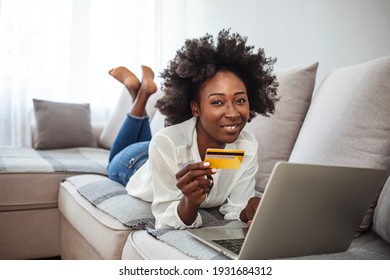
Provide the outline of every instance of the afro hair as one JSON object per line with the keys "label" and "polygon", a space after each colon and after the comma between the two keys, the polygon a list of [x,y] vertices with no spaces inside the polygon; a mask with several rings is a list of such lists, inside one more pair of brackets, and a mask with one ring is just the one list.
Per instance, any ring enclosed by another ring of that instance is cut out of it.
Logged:
{"label": "afro hair", "polygon": [[264,49],[259,48],[257,52],[254,52],[254,46],[247,46],[247,38],[235,33],[231,34],[229,30],[223,30],[219,32],[216,43],[211,35],[207,34],[199,39],[187,39],[183,47],[178,50],[174,58],[168,63],[168,67],[160,74],[163,79],[162,88],[164,95],[157,101],[156,106],[166,118],[165,123],[167,126],[177,124],[192,118],[192,112],[190,106],[190,100],[199,101],[199,91],[204,82],[215,75],[219,70],[227,70],[232,72],[244,81],[247,91],[250,108],[250,112],[249,121],[259,114],[266,116],[274,113],[275,108],[275,104],[278,100],[277,93],[278,82],[273,74],[273,65],[277,59],[265,57]]}

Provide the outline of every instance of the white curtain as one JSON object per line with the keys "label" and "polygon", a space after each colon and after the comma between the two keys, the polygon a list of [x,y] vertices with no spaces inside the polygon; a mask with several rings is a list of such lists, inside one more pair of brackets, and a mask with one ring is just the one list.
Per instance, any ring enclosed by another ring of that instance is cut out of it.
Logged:
{"label": "white curtain", "polygon": [[32,115],[32,98],[36,98],[64,102],[87,102],[91,104],[93,121],[105,121],[115,105],[122,87],[118,82],[108,75],[108,70],[119,65],[125,65],[139,75],[140,65],[145,64],[159,71],[162,66],[161,28],[168,25],[162,23],[162,0],[0,0],[0,145],[30,146],[30,120]]}

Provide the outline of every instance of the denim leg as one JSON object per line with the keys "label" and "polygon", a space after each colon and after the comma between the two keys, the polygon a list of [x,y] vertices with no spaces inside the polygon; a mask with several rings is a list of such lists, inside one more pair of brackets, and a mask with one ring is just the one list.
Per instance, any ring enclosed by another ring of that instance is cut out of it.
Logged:
{"label": "denim leg", "polygon": [[109,162],[113,159],[116,155],[127,147],[135,143],[142,141],[151,141],[151,135],[148,116],[144,117],[139,117],[133,116],[128,114],[121,128],[118,133],[114,142],[111,148]]}
{"label": "denim leg", "polygon": [[149,118],[147,117],[143,119],[142,126],[138,136],[137,142],[139,142],[150,141],[152,137],[151,132]]}
{"label": "denim leg", "polygon": [[112,161],[108,164],[108,174],[109,178],[120,183],[125,186],[128,182],[131,176],[147,161],[148,157],[148,153],[149,141],[144,141],[133,144],[127,147],[113,157]]}

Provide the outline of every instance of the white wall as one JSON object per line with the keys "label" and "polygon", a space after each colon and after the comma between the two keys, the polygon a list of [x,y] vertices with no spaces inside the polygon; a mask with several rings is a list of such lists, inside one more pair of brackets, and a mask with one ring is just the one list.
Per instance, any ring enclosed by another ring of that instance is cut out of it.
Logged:
{"label": "white wall", "polygon": [[320,62],[317,79],[318,83],[334,67],[359,63],[382,56],[390,55],[390,0],[181,0],[186,2],[186,13],[177,17],[183,24],[178,23],[182,34],[175,33],[175,43],[170,42],[170,49],[164,57],[173,57],[174,49],[181,46],[185,38],[198,37],[206,33],[217,34],[222,28],[231,28],[233,32],[237,32],[248,37],[248,42],[258,47],[264,48],[267,56],[277,57],[278,60],[274,67],[275,71],[307,64],[316,61]]}

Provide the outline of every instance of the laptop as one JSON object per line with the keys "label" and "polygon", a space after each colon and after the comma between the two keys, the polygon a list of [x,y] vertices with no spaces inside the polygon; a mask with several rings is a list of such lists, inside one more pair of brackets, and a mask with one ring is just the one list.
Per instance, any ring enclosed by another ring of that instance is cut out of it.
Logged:
{"label": "laptop", "polygon": [[[210,227],[191,229],[187,230],[191,235],[232,259],[267,259],[288,258],[318,254],[325,254],[346,251],[349,247],[371,203],[384,184],[387,177],[387,171],[378,169],[304,164],[284,162],[278,162],[274,167],[250,228],[238,228],[234,229]],[[234,242],[240,242],[239,248],[225,249],[226,243]]]}

